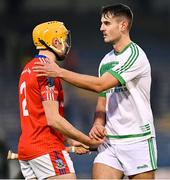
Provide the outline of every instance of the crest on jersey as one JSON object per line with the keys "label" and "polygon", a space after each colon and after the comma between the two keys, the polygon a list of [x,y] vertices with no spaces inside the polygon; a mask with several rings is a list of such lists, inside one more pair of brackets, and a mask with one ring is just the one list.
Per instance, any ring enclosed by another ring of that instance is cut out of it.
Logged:
{"label": "crest on jersey", "polygon": [[47,83],[48,87],[53,87],[55,85],[54,80],[54,79],[50,77],[48,78],[47,79]]}
{"label": "crest on jersey", "polygon": [[57,169],[61,169],[65,168],[65,166],[62,160],[61,159],[57,159],[56,161],[56,165]]}

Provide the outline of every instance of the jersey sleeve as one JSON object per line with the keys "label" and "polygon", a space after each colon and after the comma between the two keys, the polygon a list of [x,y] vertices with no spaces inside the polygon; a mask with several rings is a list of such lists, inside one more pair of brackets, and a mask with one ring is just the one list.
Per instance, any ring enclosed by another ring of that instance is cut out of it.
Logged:
{"label": "jersey sleeve", "polygon": [[121,84],[121,85],[125,85],[126,83],[127,82],[132,80],[133,79],[143,75],[146,72],[147,68],[146,64],[144,63],[146,62],[142,55],[139,56],[139,51],[137,46],[135,45],[134,44],[131,48],[131,53],[128,58],[128,59],[123,60],[123,61],[114,67],[108,70],[108,72],[112,74],[116,79],[118,79]]}
{"label": "jersey sleeve", "polygon": [[59,91],[59,84],[56,82],[54,78],[48,77],[50,78],[42,77],[40,78],[38,78],[38,82],[40,90],[41,96],[42,101],[46,101],[49,100],[54,101],[58,101]]}

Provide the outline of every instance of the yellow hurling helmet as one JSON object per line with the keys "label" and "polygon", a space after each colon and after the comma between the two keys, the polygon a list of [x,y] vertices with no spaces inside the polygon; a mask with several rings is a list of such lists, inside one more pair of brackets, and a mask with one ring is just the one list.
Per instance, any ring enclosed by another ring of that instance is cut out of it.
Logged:
{"label": "yellow hurling helmet", "polygon": [[[63,60],[68,53],[71,47],[71,38],[70,33],[65,27],[63,22],[55,21],[51,21],[43,23],[42,23],[36,26],[33,30],[32,35],[34,44],[36,47],[36,49],[48,49],[55,53],[57,56],[59,60]],[[61,49],[57,49],[54,45],[53,47],[53,41],[56,37],[62,46],[62,48]]]}

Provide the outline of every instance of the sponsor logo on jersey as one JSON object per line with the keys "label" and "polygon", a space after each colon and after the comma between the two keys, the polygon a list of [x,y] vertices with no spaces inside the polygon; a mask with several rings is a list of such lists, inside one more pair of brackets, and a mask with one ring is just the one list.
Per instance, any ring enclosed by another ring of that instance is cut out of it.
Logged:
{"label": "sponsor logo on jersey", "polygon": [[118,86],[117,88],[116,86],[114,92],[118,93],[121,92],[128,91],[127,87],[125,86]]}
{"label": "sponsor logo on jersey", "polygon": [[113,92],[117,93],[124,92],[124,91],[128,91],[127,87],[125,86],[117,86],[119,87],[112,88],[106,91],[106,93],[115,93]]}

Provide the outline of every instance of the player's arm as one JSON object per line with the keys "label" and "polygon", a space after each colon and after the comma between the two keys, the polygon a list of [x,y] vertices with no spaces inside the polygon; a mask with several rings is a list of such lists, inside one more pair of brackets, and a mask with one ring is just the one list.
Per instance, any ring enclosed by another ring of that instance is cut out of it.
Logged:
{"label": "player's arm", "polygon": [[63,117],[59,114],[58,109],[58,102],[56,101],[52,101],[48,100],[46,101],[42,101],[47,120],[48,125],[55,130],[57,130],[59,131],[64,135],[70,138],[80,142],[87,145],[88,146],[95,146],[100,144],[103,142],[102,140],[98,141],[90,139],[89,137],[74,127]]}
{"label": "player's arm", "polygon": [[106,98],[104,97],[99,96],[98,99],[96,107],[96,111],[95,113],[93,127],[91,129],[89,133],[89,135],[91,138],[95,138],[97,140],[102,138],[106,136],[107,133],[105,127],[104,128],[106,121],[106,114],[105,110],[106,104]]}
{"label": "player's arm", "polygon": [[98,92],[98,93],[113,87],[117,86],[119,83],[119,82],[114,76],[107,72],[102,75],[101,77],[97,77],[88,75],[81,74],[70,71],[63,68],[60,68],[55,62],[49,61],[49,63],[43,63],[37,62],[33,68],[33,71],[38,73],[37,76],[44,76],[55,77],[59,77],[68,82],[78,87],[89,90],[93,91]]}
{"label": "player's arm", "polygon": [[78,87],[89,90],[99,93],[106,90],[116,86],[120,83],[119,82],[114,76],[107,72],[105,73],[100,77],[98,77],[87,75],[77,73],[61,68],[61,70],[58,76],[59,77],[68,82]]}

